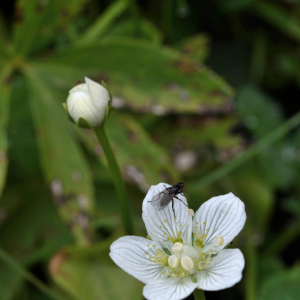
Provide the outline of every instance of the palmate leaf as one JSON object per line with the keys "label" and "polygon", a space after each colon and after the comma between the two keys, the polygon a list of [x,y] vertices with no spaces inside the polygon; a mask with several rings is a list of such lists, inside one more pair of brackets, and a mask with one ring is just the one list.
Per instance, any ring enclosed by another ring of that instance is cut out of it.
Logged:
{"label": "palmate leaf", "polygon": [[300,267],[293,267],[292,269],[277,272],[262,282],[260,291],[259,295],[259,299],[268,300],[282,300],[280,299],[291,300],[299,298],[300,288]]}
{"label": "palmate leaf", "polygon": [[[138,23],[139,29],[138,27],[139,32],[138,33],[139,39],[143,39],[147,40],[152,43],[156,44],[160,44],[162,41],[163,37],[161,32],[151,22],[144,18],[141,18]],[[123,20],[118,23],[114,26],[107,32],[105,36],[112,37],[135,37],[136,35],[136,20],[133,18],[128,18],[130,19]]]}
{"label": "palmate leaf", "polygon": [[63,108],[56,103],[51,91],[43,81],[30,69],[26,73],[26,78],[29,89],[30,98],[33,117],[35,124],[42,166],[47,180],[51,185],[52,192],[61,215],[63,219],[71,228],[79,243],[87,243],[91,238],[91,234],[90,221],[93,210],[94,200],[94,194],[92,180],[89,168],[78,146],[68,132],[68,120],[64,114]]}
{"label": "palmate leaf", "polygon": [[26,54],[40,49],[49,44],[56,34],[65,30],[75,14],[80,10],[83,5],[88,0],[66,0],[62,1],[50,0],[46,1],[34,0],[28,1],[24,0],[20,0],[16,2],[15,19],[16,20],[14,29],[13,40],[15,46],[19,53]]}
{"label": "palmate leaf", "polygon": [[[109,117],[105,124],[108,136],[117,159],[123,173],[126,178],[135,183],[143,190],[147,191],[152,183],[161,181],[174,182],[179,179],[179,175],[172,165],[170,159],[165,151],[151,139],[147,132],[141,127],[141,125],[128,115],[123,114],[115,111]],[[79,133],[85,145],[103,161],[104,156],[102,151],[99,151],[100,146],[93,132],[89,131],[84,132],[80,131]]]}
{"label": "palmate leaf", "polygon": [[[56,284],[71,295],[74,300],[116,300],[120,299],[125,300],[137,300],[141,299],[142,289],[143,285],[137,280],[116,266],[107,263],[102,263],[95,257],[90,257],[86,252],[82,254],[77,254],[61,251],[54,256],[50,264],[50,272]],[[111,261],[107,254],[106,261]],[[93,250],[93,248],[89,248],[89,252]],[[93,247],[97,249],[97,245]]]}
{"label": "palmate leaf", "polygon": [[96,44],[69,49],[58,53],[43,63],[35,63],[39,75],[57,86],[68,89],[79,79],[86,75],[101,75],[93,79],[100,81],[101,77],[105,79],[111,92],[115,97],[115,106],[127,108],[139,112],[147,112],[161,115],[174,112],[203,114],[214,112],[228,112],[233,91],[231,87],[221,78],[208,68],[192,60],[187,56],[177,51],[167,48],[128,38],[108,39]]}

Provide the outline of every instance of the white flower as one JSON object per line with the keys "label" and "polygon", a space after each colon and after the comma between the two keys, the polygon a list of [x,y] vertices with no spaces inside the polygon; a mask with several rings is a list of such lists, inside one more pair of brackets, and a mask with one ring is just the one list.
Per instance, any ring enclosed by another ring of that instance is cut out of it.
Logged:
{"label": "white flower", "polygon": [[76,124],[78,123],[78,119],[82,118],[88,122],[92,127],[97,127],[101,125],[105,119],[107,113],[108,107],[110,101],[110,97],[109,93],[105,87],[98,83],[86,77],[85,78],[86,83],[84,83],[77,85],[69,91],[69,95],[67,99],[67,106],[69,114]]}
{"label": "white flower", "polygon": [[[195,288],[211,291],[227,288],[232,286],[241,280],[245,262],[243,255],[239,249],[224,249],[228,243],[234,239],[244,226],[246,219],[244,203],[231,193],[221,196],[211,198],[200,207],[196,213],[186,207],[181,201],[174,199],[175,219],[171,204],[164,209],[159,211],[154,208],[149,202],[153,197],[164,189],[164,182],[150,188],[143,202],[143,218],[150,240],[141,237],[129,236],[121,237],[111,245],[110,255],[114,262],[124,270],[142,282],[146,284],[143,291],[144,296],[149,300],[176,300],[183,299],[193,292]],[[186,198],[181,195],[176,195],[186,204]]]}

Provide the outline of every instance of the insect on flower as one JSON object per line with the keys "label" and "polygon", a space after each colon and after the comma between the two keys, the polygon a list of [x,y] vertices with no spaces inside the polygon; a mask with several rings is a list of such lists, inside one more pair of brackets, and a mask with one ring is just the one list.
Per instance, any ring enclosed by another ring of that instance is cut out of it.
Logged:
{"label": "insect on flower", "polygon": [[184,185],[182,182],[178,182],[177,184],[169,188],[164,185],[165,189],[161,192],[153,197],[150,202],[157,210],[161,210],[164,209],[172,200],[172,207],[175,218],[176,217],[174,207],[174,198],[178,199],[180,201],[185,205],[188,207],[182,200],[175,196],[181,193],[182,195]]}

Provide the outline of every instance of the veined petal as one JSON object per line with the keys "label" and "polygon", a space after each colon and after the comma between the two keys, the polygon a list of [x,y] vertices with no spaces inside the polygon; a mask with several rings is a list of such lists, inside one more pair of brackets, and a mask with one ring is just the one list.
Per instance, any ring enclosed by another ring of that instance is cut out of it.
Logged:
{"label": "veined petal", "polygon": [[87,84],[85,83],[81,83],[83,84],[79,84],[72,88],[69,92],[70,93],[76,92],[79,91],[83,91],[88,92]]}
{"label": "veined petal", "polygon": [[245,261],[242,252],[238,249],[224,249],[226,250],[221,250],[217,256],[213,258],[213,261],[211,265],[206,267],[205,269],[197,273],[198,284],[198,288],[209,291],[214,291],[223,289],[228,288],[232,286],[241,280],[242,276],[242,270],[244,269]]}
{"label": "veined petal", "polygon": [[161,192],[167,187],[172,187],[168,184],[164,183],[158,183],[160,184],[151,187],[148,192],[143,202],[143,215],[142,215],[148,234],[152,240],[159,241],[170,241],[173,239],[177,239],[179,235],[184,235],[186,230],[188,229],[186,225],[188,220],[188,215],[187,210],[188,210],[186,198],[183,196],[178,194],[177,197],[185,203],[185,206],[182,202],[175,198],[174,201],[174,210],[176,215],[175,219],[174,214],[172,207],[172,203],[168,204],[165,208],[161,210],[157,210],[150,202],[154,196]]}
{"label": "veined petal", "polygon": [[153,281],[145,285],[143,292],[144,297],[148,300],[177,300],[184,299],[190,295],[194,290],[197,286],[197,283],[192,282],[189,276],[181,279],[180,277],[169,279],[165,279],[158,281]]}
{"label": "veined petal", "polygon": [[110,96],[109,93],[106,88],[105,88],[100,84],[92,80],[87,77],[85,77],[85,79],[88,91],[93,101],[95,106],[99,109],[103,111],[103,114],[107,113],[106,112],[107,107],[110,100]]}
{"label": "veined petal", "polygon": [[217,235],[221,235],[224,239],[224,243],[221,248],[223,248],[236,237],[241,230],[244,226],[246,219],[245,206],[243,202],[233,194],[230,193],[225,195],[214,197],[202,204],[196,213],[193,222],[194,222],[193,226],[196,233],[201,235],[202,234],[206,235],[204,242],[208,245],[215,242]]}
{"label": "veined petal", "polygon": [[125,271],[139,280],[144,283],[147,283],[153,280],[164,278],[167,276],[162,273],[164,266],[160,267],[160,264],[153,262],[157,250],[162,248],[158,242],[154,242],[141,237],[131,236],[126,236],[120,238],[113,243],[110,248],[111,252],[109,254],[113,261],[120,267]]}

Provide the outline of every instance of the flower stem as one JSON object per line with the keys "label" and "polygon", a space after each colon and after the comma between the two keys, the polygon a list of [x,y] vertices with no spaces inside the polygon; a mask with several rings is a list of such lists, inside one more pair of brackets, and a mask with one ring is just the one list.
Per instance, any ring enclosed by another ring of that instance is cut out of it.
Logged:
{"label": "flower stem", "polygon": [[197,300],[206,300],[205,296],[204,291],[199,289],[195,289],[193,295],[194,295],[194,299]]}
{"label": "flower stem", "polygon": [[1,248],[0,249],[0,259],[1,259],[11,267],[29,282],[31,283],[38,289],[42,292],[47,295],[52,299],[59,300],[63,299],[53,291],[37,278],[24,268],[13,258]]}
{"label": "flower stem", "polygon": [[240,155],[209,174],[203,178],[194,182],[195,183],[190,184],[189,189],[190,193],[195,193],[199,191],[205,187],[224,177],[237,168],[249,160],[269,146],[283,137],[291,130],[300,124],[300,112],[297,113],[287,121],[265,137],[252,147],[244,152]]}
{"label": "flower stem", "polygon": [[255,300],[256,298],[256,286],[257,256],[257,251],[254,244],[249,243],[246,248],[245,254],[247,263],[245,271],[245,275],[246,293],[246,300]]}
{"label": "flower stem", "polygon": [[126,196],[125,186],[120,169],[116,160],[103,126],[97,128],[93,128],[106,156],[109,166],[110,172],[111,172],[117,195],[119,199],[120,207],[123,220],[124,229],[128,235],[133,235],[133,229],[132,220]]}

